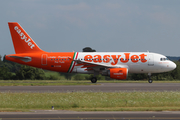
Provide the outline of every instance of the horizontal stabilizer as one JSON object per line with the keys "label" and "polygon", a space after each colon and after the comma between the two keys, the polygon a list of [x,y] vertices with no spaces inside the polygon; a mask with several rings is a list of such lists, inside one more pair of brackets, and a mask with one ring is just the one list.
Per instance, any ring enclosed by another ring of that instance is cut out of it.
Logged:
{"label": "horizontal stabilizer", "polygon": [[32,60],[31,57],[25,57],[13,56],[7,56],[9,57],[21,60],[25,62],[30,62]]}

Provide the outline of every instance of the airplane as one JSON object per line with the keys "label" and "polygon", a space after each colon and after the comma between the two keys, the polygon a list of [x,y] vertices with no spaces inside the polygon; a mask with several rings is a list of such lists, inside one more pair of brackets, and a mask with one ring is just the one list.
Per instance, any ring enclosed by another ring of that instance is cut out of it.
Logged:
{"label": "airplane", "polygon": [[9,27],[14,47],[15,50],[15,54],[6,55],[4,59],[11,61],[21,64],[35,67],[48,70],[67,73],[76,73],[91,74],[95,75],[91,79],[92,84],[97,82],[97,75],[100,74],[104,76],[108,76],[113,79],[122,80],[127,79],[128,73],[147,73],[149,77],[148,82],[152,84],[151,74],[156,73],[167,72],[176,69],[176,64],[168,59],[166,56],[157,53],[147,52],[46,52],[40,49],[36,43],[33,40],[17,22],[8,22]]}

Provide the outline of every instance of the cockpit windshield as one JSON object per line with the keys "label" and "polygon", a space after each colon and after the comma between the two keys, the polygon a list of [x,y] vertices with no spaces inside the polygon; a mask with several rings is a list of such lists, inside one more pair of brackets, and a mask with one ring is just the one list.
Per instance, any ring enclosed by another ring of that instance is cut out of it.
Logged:
{"label": "cockpit windshield", "polygon": [[168,58],[160,58],[160,61],[164,61],[169,60]]}

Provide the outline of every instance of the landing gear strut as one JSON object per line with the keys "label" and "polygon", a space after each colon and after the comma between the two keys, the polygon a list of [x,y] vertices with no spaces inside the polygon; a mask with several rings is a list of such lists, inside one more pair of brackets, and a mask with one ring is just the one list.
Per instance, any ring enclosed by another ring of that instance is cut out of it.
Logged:
{"label": "landing gear strut", "polygon": [[148,73],[149,78],[148,82],[151,83],[154,81],[151,79],[151,73]]}
{"label": "landing gear strut", "polygon": [[96,83],[97,82],[97,78],[96,77],[92,77],[91,80],[92,83]]}

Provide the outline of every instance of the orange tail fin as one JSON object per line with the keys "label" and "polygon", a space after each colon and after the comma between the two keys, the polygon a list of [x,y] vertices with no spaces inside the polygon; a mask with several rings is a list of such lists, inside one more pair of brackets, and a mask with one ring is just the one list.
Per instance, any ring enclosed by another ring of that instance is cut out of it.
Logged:
{"label": "orange tail fin", "polygon": [[28,53],[39,52],[43,52],[38,46],[25,31],[17,22],[10,22],[8,23],[12,39],[14,46],[14,47],[16,54],[23,53]]}

